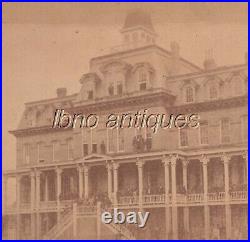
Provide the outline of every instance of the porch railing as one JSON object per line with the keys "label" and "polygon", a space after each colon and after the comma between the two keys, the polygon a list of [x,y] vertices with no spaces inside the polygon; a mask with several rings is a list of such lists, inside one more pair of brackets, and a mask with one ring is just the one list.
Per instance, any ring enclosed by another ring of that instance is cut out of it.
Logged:
{"label": "porch railing", "polygon": [[248,195],[247,191],[232,191],[234,192],[230,192],[230,200],[235,201],[246,200],[248,199]]}
{"label": "porch railing", "polygon": [[208,201],[211,202],[224,201],[225,199],[225,192],[217,192],[215,193],[208,193]]}

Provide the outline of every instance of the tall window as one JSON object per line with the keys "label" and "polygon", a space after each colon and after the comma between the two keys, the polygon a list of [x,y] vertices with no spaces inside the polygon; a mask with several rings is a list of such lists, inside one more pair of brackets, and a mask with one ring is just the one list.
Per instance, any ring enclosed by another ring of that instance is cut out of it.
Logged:
{"label": "tall window", "polygon": [[117,94],[120,95],[123,93],[123,86],[121,81],[118,81],[117,84]]}
{"label": "tall window", "polygon": [[148,77],[148,76],[145,70],[141,69],[141,71],[140,69],[138,73],[139,77],[139,90],[145,90],[147,89]]}
{"label": "tall window", "polygon": [[248,139],[248,117],[249,116],[245,115],[241,117],[241,127],[242,137],[242,141],[247,141]]}
{"label": "tall window", "polygon": [[217,99],[218,97],[218,90],[216,86],[217,85],[210,85],[209,88],[209,98],[212,99]]}
{"label": "tall window", "polygon": [[68,139],[67,142],[68,157],[68,160],[72,160],[74,158],[73,155],[73,139]]}
{"label": "tall window", "polygon": [[183,129],[179,129],[180,135],[180,145],[181,147],[185,147],[189,145],[188,142],[188,129],[186,128],[181,128]]}
{"label": "tall window", "polygon": [[114,95],[114,84],[112,83],[111,82],[108,88],[109,95],[112,96]]}
{"label": "tall window", "polygon": [[23,157],[24,164],[29,164],[30,162],[30,144],[24,144]]}
{"label": "tall window", "polygon": [[112,152],[111,153],[116,151],[117,136],[116,131],[117,133],[117,129],[115,128],[112,129],[108,128],[107,130],[107,134],[108,138],[107,136],[108,142],[107,140],[108,146],[108,152]]}
{"label": "tall window", "polygon": [[234,94],[237,96],[239,96],[243,94],[243,83],[241,78],[239,77],[235,77],[234,79],[233,77],[232,83],[233,81],[233,86]]}
{"label": "tall window", "polygon": [[200,123],[200,144],[203,145],[209,144],[209,138],[208,133],[209,135],[208,126],[208,122],[204,122]]}
{"label": "tall window", "polygon": [[92,129],[90,130],[91,140],[91,153],[97,153],[97,145],[96,138],[97,140],[96,134],[96,130]]}
{"label": "tall window", "polygon": [[189,86],[189,87],[186,88],[186,100],[184,100],[188,103],[194,102],[194,88]]}
{"label": "tall window", "polygon": [[88,155],[89,153],[89,147],[88,143],[89,137],[89,130],[84,129],[81,130],[82,132],[81,131],[82,135],[82,156],[84,157]]}
{"label": "tall window", "polygon": [[53,146],[52,150],[53,149],[52,153],[53,151],[52,156],[52,160],[54,161],[58,161],[59,159],[60,145],[60,143],[59,142],[55,140],[55,141],[52,142],[52,148]]}
{"label": "tall window", "polygon": [[117,131],[118,138],[117,136],[118,144],[118,151],[124,151],[125,146],[124,141],[125,141],[124,136],[124,128],[118,128],[118,133]]}
{"label": "tall window", "polygon": [[221,121],[221,143],[230,143],[230,120],[227,118],[223,119]]}

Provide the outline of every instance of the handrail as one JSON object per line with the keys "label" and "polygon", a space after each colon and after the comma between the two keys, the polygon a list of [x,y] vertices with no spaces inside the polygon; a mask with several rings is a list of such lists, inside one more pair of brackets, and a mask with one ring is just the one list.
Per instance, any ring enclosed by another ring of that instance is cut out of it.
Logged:
{"label": "handrail", "polygon": [[[111,226],[115,231],[119,233],[123,236],[124,236],[125,239],[130,240],[134,240],[136,239],[132,232],[124,225],[126,224],[117,224],[113,223],[113,220],[112,222],[108,224],[104,224],[107,226]],[[109,211],[111,213],[112,213],[112,209],[108,208],[110,209],[101,209],[101,213],[103,213]]]}

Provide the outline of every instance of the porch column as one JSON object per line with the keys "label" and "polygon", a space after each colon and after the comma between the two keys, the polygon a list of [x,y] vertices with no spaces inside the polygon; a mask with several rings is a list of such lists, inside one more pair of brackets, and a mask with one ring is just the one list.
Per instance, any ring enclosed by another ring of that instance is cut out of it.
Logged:
{"label": "porch column", "polygon": [[226,203],[225,208],[226,228],[226,237],[227,239],[231,239],[231,208],[229,203],[230,199],[230,195],[229,190],[230,190],[229,181],[229,166],[230,158],[227,154],[223,154],[222,158],[224,165],[224,173],[225,191],[225,199]]}
{"label": "porch column", "polygon": [[231,218],[232,220],[231,215],[231,208],[230,204],[226,204],[225,206],[225,210],[226,226],[226,237],[229,241],[231,239],[232,233],[232,225]]}
{"label": "porch column", "polygon": [[31,197],[31,212],[30,216],[31,222],[31,237],[32,239],[36,239],[35,236],[35,230],[36,232],[35,223],[35,172],[33,171],[32,170],[30,175],[31,183],[31,189],[30,193]]}
{"label": "porch column", "polygon": [[45,189],[45,202],[49,201],[48,200],[48,174],[47,173],[43,174],[45,175],[45,185],[44,183]]}
{"label": "porch column", "polygon": [[169,238],[170,228],[171,224],[170,215],[170,211],[169,202],[170,204],[169,197],[169,187],[170,183],[169,174],[169,169],[170,159],[168,157],[164,157],[163,161],[165,177],[165,239],[168,240]]}
{"label": "porch column", "polygon": [[89,167],[85,165],[84,168],[84,197],[87,198],[88,198],[89,194]]}
{"label": "porch column", "polygon": [[225,194],[225,198],[226,202],[229,202],[230,198],[229,189],[229,166],[230,158],[227,154],[223,154],[222,159],[222,160],[224,164],[224,176]]}
{"label": "porch column", "polygon": [[30,175],[31,183],[31,189],[30,193],[31,197],[31,210],[34,211],[35,207],[35,173],[32,171]]}
{"label": "porch column", "polygon": [[138,186],[139,190],[139,208],[142,209],[143,203],[143,168],[144,162],[138,159],[137,158],[137,162],[136,162],[138,169],[138,184],[139,188]]}
{"label": "porch column", "polygon": [[248,187],[248,151],[246,151],[242,156],[245,161],[245,167],[246,171],[245,169],[245,174],[246,178],[245,176],[245,181]]}
{"label": "porch column", "polygon": [[113,169],[114,185],[114,204],[117,204],[118,202],[117,191],[118,193],[118,174],[119,164],[117,163],[113,163]]}
{"label": "porch column", "polygon": [[[185,188],[186,194],[184,195],[187,195],[188,183],[187,173],[188,165],[188,160],[184,160],[182,161],[183,173],[183,187]],[[184,226],[185,232],[189,233],[189,207],[185,206],[184,209]]]}
{"label": "porch column", "polygon": [[16,220],[16,230],[17,240],[21,239],[20,238],[21,233],[20,229],[21,223],[20,218],[21,220],[20,215],[21,217],[20,210],[20,202],[21,204],[20,198],[21,192],[20,194],[21,180],[21,176],[18,174],[17,173],[16,180],[16,210],[17,214],[15,215],[17,215]]}
{"label": "porch column", "polygon": [[210,228],[210,218],[209,214],[208,197],[208,179],[207,168],[209,160],[204,154],[201,158],[201,162],[203,167],[203,177],[204,201],[205,205],[204,206],[204,221],[205,239],[209,240]]}
{"label": "porch column", "polygon": [[173,240],[177,240],[178,238],[178,218],[176,202],[176,163],[178,158],[179,157],[174,155],[172,156],[171,157],[171,169],[172,187],[172,228]]}
{"label": "porch column", "polygon": [[108,163],[107,166],[108,180],[108,196],[111,201],[112,201],[112,167],[110,163]]}
{"label": "porch column", "polygon": [[35,239],[40,239],[41,226],[39,225],[41,225],[40,220],[40,214],[39,210],[40,206],[40,178],[41,172],[38,170],[37,169],[35,173],[36,179],[36,213],[37,211],[36,216],[36,226],[37,238]]}
{"label": "porch column", "polygon": [[61,192],[62,173],[62,169],[59,167],[56,168],[57,184],[57,222],[59,222],[61,218],[60,209]]}
{"label": "porch column", "polygon": [[8,203],[7,199],[8,183],[8,178],[7,176],[3,176],[3,209],[5,213],[7,210],[7,205],[8,207],[7,201]]}
{"label": "porch column", "polygon": [[79,198],[82,199],[83,197],[83,175],[84,171],[82,166],[78,166],[78,176],[79,182],[78,180],[79,184]]}

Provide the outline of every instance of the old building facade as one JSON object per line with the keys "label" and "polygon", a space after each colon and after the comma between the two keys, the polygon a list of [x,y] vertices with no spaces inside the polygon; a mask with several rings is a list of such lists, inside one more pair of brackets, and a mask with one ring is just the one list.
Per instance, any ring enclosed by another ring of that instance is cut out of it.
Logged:
{"label": "old building facade", "polygon": [[[72,201],[90,198],[102,193],[107,193],[113,207],[117,207],[125,211],[132,210],[150,211],[150,218],[146,227],[137,231],[134,237],[143,239],[147,238],[170,239],[247,239],[247,217],[248,151],[247,147],[248,135],[247,101],[248,97],[248,74],[247,63],[234,66],[217,67],[212,57],[204,60],[204,68],[198,67],[180,56],[178,43],[172,42],[169,52],[156,44],[157,36],[149,16],[141,11],[128,14],[121,32],[123,39],[122,45],[112,48],[111,53],[90,59],[89,73],[84,74],[80,80],[82,87],[78,94],[68,95],[66,89],[62,88],[57,89],[57,97],[25,104],[25,110],[18,129],[10,132],[17,138],[17,170],[5,171],[3,175],[4,182],[3,201],[4,205],[3,218],[4,234],[6,238],[35,239],[41,238],[63,221],[65,208],[72,212]],[[199,128],[169,129],[160,128],[155,134],[148,128],[125,128],[106,129],[105,122],[109,114],[135,113],[146,109],[149,114],[200,114],[200,124]],[[55,109],[65,109],[68,113],[96,114],[100,119],[99,124],[96,128],[52,129],[52,125]],[[8,179],[16,179],[16,201],[13,205],[7,202]]]}

